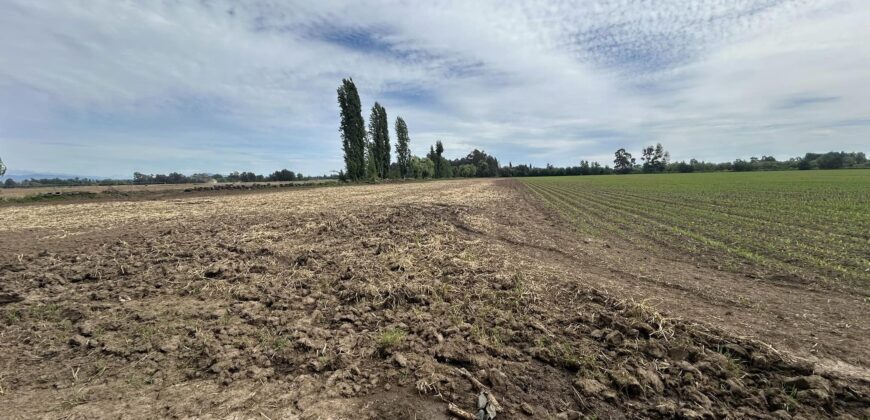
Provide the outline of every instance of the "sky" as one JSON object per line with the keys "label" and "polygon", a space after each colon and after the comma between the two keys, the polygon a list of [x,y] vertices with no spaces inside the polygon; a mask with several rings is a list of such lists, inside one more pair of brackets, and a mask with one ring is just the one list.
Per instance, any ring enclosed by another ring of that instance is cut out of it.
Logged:
{"label": "sky", "polygon": [[423,155],[438,138],[444,142],[446,157],[457,159],[476,147],[498,157],[502,163],[577,165],[581,159],[612,164],[614,150],[624,148],[638,156],[643,146],[661,142],[674,159],[724,161],[768,154],[783,159],[812,151],[870,151],[870,4],[865,0],[767,0],[403,1],[60,0],[56,1],[0,0],[0,156],[10,170],[128,178],[134,173],[269,171],[287,168],[314,176],[343,168],[336,89],[344,77],[352,77],[360,91],[365,117],[376,100],[386,108],[391,125],[399,115],[408,123],[413,153]]}

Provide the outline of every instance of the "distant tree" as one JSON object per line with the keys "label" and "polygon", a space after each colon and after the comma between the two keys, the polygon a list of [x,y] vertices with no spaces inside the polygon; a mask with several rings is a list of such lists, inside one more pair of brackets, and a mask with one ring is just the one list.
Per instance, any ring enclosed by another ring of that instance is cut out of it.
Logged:
{"label": "distant tree", "polygon": [[807,170],[812,169],[812,164],[810,160],[806,159],[800,159],[796,167],[800,170]]}
{"label": "distant tree", "polygon": [[466,178],[473,177],[476,175],[477,168],[472,164],[464,164],[457,167],[457,176]]}
{"label": "distant tree", "polygon": [[642,151],[642,156],[641,158],[643,162],[642,169],[645,172],[651,173],[658,172],[664,172],[667,166],[669,159],[669,153],[664,150],[663,146],[658,142],[655,147],[651,146],[645,147]]}
{"label": "distant tree", "polygon": [[433,161],[429,158],[421,158],[414,155],[411,159],[410,163],[412,175],[415,178],[421,179],[430,178],[434,176],[435,172],[435,166]]}
{"label": "distant tree", "polygon": [[285,169],[279,170],[281,171],[276,171],[270,175],[266,178],[270,181],[280,181],[278,182],[294,181],[297,179],[297,175],[292,171]]}
{"label": "distant tree", "polygon": [[396,148],[397,160],[399,171],[399,176],[402,178],[407,178],[410,174],[410,166],[411,154],[409,146],[410,140],[406,123],[401,117],[397,117],[395,125],[395,129],[397,138]]}
{"label": "distant tree", "polygon": [[675,166],[674,171],[682,173],[689,173],[694,171],[694,166],[691,164],[684,161],[680,161],[673,166]]}
{"label": "distant tree", "polygon": [[634,166],[636,162],[632,155],[623,148],[619,148],[615,153],[614,165],[614,171],[618,173],[628,173],[632,171]]}
{"label": "distant tree", "polygon": [[732,170],[736,172],[740,172],[751,171],[753,168],[751,161],[747,161],[740,159],[736,159],[732,164]]}
{"label": "distant tree", "polygon": [[337,89],[337,93],[341,119],[340,126],[347,178],[354,182],[365,177],[366,164],[365,160],[366,150],[365,123],[363,119],[360,98],[356,87],[352,79],[343,79],[341,86]]}
{"label": "distant tree", "polygon": [[379,176],[378,165],[379,167],[379,154],[376,149],[373,141],[371,141],[371,136],[367,133],[365,142],[366,146],[365,165],[365,175],[368,180],[372,181],[376,180]]}
{"label": "distant tree", "polygon": [[437,140],[435,147],[430,147],[430,151],[427,157],[434,163],[434,178],[443,178],[448,177],[448,172],[450,165],[443,157],[444,148],[441,140]]}
{"label": "distant tree", "polygon": [[816,159],[816,163],[820,169],[838,169],[844,167],[845,153],[830,152],[822,155]]}
{"label": "distant tree", "polygon": [[390,158],[390,148],[388,124],[387,116],[385,108],[376,101],[371,112],[369,123],[369,133],[371,144],[371,158],[375,171],[375,175],[379,178],[387,178],[389,172]]}
{"label": "distant tree", "polygon": [[513,176],[515,171],[511,162],[508,167],[501,170],[497,159],[483,151],[476,149],[463,158],[452,161],[452,166],[457,168],[467,164],[475,166],[475,176],[482,177],[490,177],[499,176],[500,172],[504,172],[507,176]]}
{"label": "distant tree", "polygon": [[5,180],[4,186],[7,188],[12,188],[16,186],[16,183],[14,179],[10,178],[9,178]]}

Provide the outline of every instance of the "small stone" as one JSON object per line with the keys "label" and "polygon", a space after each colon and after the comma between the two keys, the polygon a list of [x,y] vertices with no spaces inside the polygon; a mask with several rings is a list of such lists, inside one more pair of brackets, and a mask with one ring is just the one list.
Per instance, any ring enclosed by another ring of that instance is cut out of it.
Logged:
{"label": "small stone", "polygon": [[595,396],[601,393],[607,389],[603,384],[596,380],[591,378],[576,378],[573,382],[574,386],[580,390],[584,394],[590,396]]}
{"label": "small stone", "polygon": [[403,355],[398,353],[394,355],[394,360],[396,364],[403,368],[405,368],[408,366],[408,362],[407,358]]}
{"label": "small stone", "polygon": [[173,352],[177,350],[179,346],[179,341],[177,337],[172,337],[167,340],[161,343],[158,348],[161,352],[165,353],[169,353]]}
{"label": "small stone", "polygon": [[87,347],[89,343],[90,340],[86,337],[77,334],[70,338],[69,343],[70,345],[78,347]]}
{"label": "small stone", "polygon": [[623,343],[624,339],[621,333],[617,331],[613,331],[605,336],[605,340],[610,346],[614,347],[618,347]]}
{"label": "small stone", "polygon": [[624,369],[621,369],[616,371],[611,371],[609,374],[610,377],[622,393],[629,395],[637,395],[641,393],[642,389],[637,379]]}
{"label": "small stone", "polygon": [[85,337],[91,337],[93,334],[93,326],[88,322],[84,322],[78,326],[78,330],[80,334],[81,335]]}

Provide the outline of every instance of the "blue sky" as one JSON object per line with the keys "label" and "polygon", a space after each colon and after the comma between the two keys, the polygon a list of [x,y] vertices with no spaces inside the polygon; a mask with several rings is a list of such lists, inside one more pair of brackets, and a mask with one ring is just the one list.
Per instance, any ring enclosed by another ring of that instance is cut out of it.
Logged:
{"label": "blue sky", "polygon": [[448,157],[460,157],[476,146],[512,163],[575,165],[582,159],[611,163],[613,150],[623,147],[636,154],[646,144],[662,142],[675,159],[729,160],[764,155],[786,158],[809,151],[870,150],[870,2],[847,0],[710,0],[353,2],[68,0],[52,2],[0,0],[0,155],[12,171],[34,171],[128,178],[134,172],[224,172],[246,170],[264,173],[285,167],[308,174],[321,174],[342,168],[335,89],[343,77],[354,77],[367,110],[376,100],[386,107],[391,124],[398,114],[408,122],[414,153],[423,154],[436,139],[443,139]]}

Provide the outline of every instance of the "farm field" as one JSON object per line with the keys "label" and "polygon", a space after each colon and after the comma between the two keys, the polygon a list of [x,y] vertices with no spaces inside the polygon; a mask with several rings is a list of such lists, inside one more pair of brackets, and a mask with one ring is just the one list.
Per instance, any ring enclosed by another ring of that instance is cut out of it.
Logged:
{"label": "farm field", "polygon": [[571,221],[576,229],[586,235],[629,242],[653,253],[685,258],[722,268],[785,281],[812,281],[831,286],[849,286],[870,290],[870,170],[843,171],[758,172],[535,178],[523,180],[529,187]]}
{"label": "farm field", "polygon": [[[486,179],[174,196],[163,199],[44,203],[0,207],[0,402],[5,418],[460,418],[476,411],[481,390],[496,399],[500,418],[818,418],[870,416],[870,318],[865,295],[810,283],[746,277],[746,273],[653,253],[634,236],[611,238],[609,221],[587,231],[570,212],[541,199],[541,191],[572,191],[588,181],[565,178],[522,181]],[[830,277],[831,270],[793,263],[804,272],[853,283],[861,278]],[[610,177],[613,183],[636,177]]]}
{"label": "farm field", "polygon": [[91,186],[70,186],[14,188],[0,188],[0,203],[8,201],[23,201],[41,196],[79,196],[83,197],[101,195],[128,196],[132,198],[139,196],[152,196],[159,193],[179,193],[185,190],[203,190],[207,189],[226,190],[235,188],[240,189],[263,189],[268,187],[311,186],[330,183],[331,181],[311,180],[307,181],[277,182],[278,181],[267,182],[206,183],[170,184],[129,185]]}

